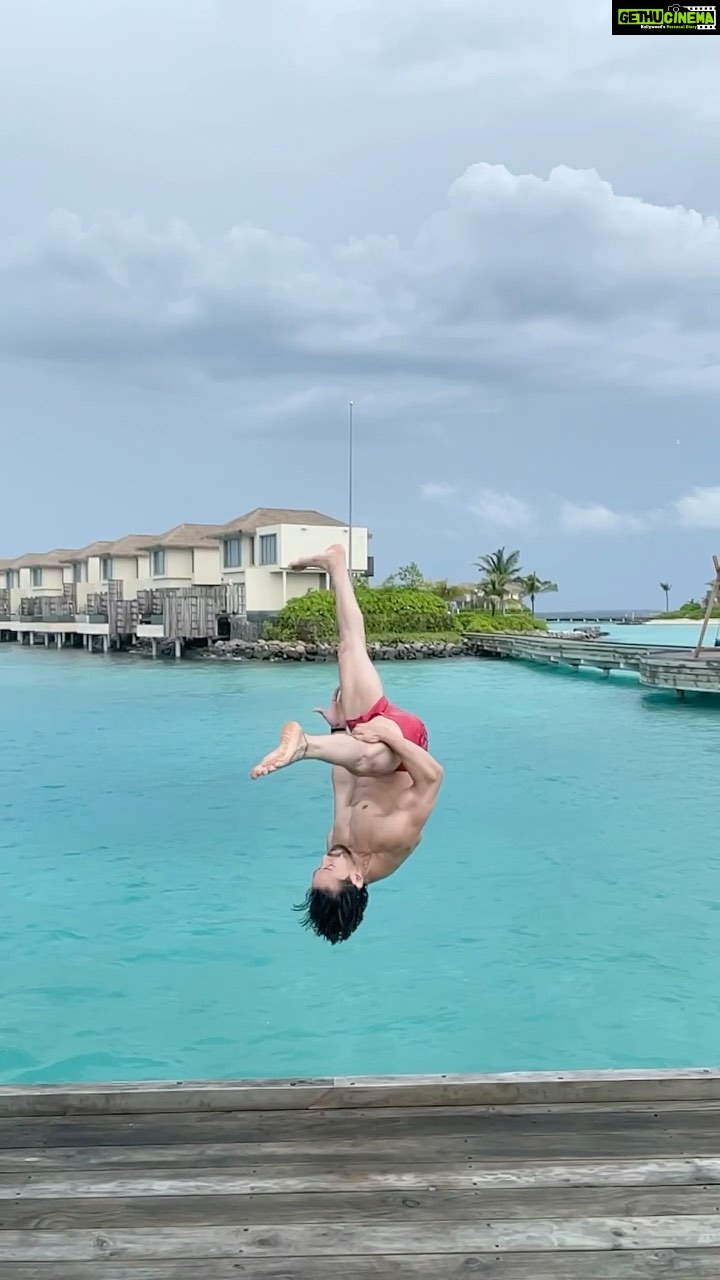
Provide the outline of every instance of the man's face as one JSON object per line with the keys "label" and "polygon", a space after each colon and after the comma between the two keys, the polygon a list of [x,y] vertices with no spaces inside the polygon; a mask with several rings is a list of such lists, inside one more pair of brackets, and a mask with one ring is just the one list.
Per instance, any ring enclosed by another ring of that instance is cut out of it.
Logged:
{"label": "man's face", "polygon": [[359,888],[364,883],[362,874],[354,863],[351,853],[343,846],[334,846],[323,857],[319,866],[312,875],[312,887],[326,893],[335,894],[340,893],[345,885],[352,882]]}

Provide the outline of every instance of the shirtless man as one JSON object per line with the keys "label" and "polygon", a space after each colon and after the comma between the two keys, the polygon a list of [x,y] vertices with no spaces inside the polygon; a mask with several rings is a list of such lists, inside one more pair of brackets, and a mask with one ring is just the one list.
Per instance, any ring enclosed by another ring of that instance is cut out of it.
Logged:
{"label": "shirtless man", "polygon": [[294,721],[283,726],[279,745],[250,772],[256,779],[303,760],[319,760],[333,765],[334,819],[327,843],[327,851],[315,871],[302,908],[304,925],[333,944],[347,940],[362,921],[368,900],[368,886],[393,874],[418,846],[423,828],[435,804],[444,773],[440,765],[429,755],[427,730],[418,718],[391,705],[384,695],[380,677],[367,653],[364,622],[349,576],[344,549],[335,545],[320,555],[295,562],[293,569],[320,568],[328,573],[335,594],[339,635],[338,660],[341,685],[329,708],[321,712],[330,725],[331,735],[309,735]]}

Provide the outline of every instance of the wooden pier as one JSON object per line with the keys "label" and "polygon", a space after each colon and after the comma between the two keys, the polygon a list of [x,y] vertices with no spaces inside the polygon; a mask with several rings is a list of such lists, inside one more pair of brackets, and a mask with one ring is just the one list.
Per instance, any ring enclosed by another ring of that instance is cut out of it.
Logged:
{"label": "wooden pier", "polygon": [[0,1274],[14,1280],[337,1280],[617,1280],[716,1280],[720,1274],[720,1070],[617,1072],[274,1081],[7,1088],[0,1089]]}
{"label": "wooden pier", "polygon": [[637,623],[642,623],[655,616],[656,612],[649,610],[579,610],[573,611],[537,612],[535,616],[548,622],[559,623],[615,624],[633,625]]}
{"label": "wooden pier", "polygon": [[703,649],[697,656],[690,646],[665,647],[598,640],[568,639],[541,633],[469,633],[464,636],[470,652],[482,656],[509,658],[574,668],[588,667],[608,673],[624,669],[637,673],[641,684],[658,689],[674,689],[681,693],[688,691],[720,694],[720,649]]}
{"label": "wooden pier", "polygon": [[123,599],[121,581],[111,581],[105,591],[88,594],[79,613],[72,583],[65,587],[62,595],[22,598],[17,615],[11,612],[9,590],[0,591],[0,642],[6,639],[32,645],[44,643],[46,647],[82,646],[93,650],[99,648],[106,653],[111,649],[130,648],[138,642],[148,642],[155,657],[162,651],[171,650],[179,659],[186,644],[201,641],[209,642],[224,636],[235,638],[247,625],[243,592],[237,585],[225,584],[140,591],[135,598]]}

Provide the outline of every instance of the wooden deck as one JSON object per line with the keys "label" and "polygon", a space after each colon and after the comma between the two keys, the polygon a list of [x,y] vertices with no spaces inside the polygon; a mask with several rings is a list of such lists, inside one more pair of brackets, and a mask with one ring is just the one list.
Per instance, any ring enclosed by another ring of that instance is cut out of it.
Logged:
{"label": "wooden deck", "polygon": [[340,1080],[0,1089],[0,1276],[13,1280],[395,1280],[661,1280],[720,1278],[720,1070],[674,1073],[611,1073]]}
{"label": "wooden deck", "polygon": [[720,649],[703,649],[697,659],[689,646],[663,647],[598,640],[563,639],[540,633],[498,633],[469,633],[464,637],[471,650],[479,656],[518,659],[537,663],[575,668],[588,667],[608,673],[618,670],[637,672],[641,684],[660,689],[675,689],[680,692],[691,691],[720,694]]}

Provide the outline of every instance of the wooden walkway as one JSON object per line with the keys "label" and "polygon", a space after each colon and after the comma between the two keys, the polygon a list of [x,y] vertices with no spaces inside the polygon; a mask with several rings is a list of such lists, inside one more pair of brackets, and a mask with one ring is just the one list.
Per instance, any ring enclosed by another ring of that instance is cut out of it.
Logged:
{"label": "wooden walkway", "polygon": [[606,674],[616,670],[632,671],[638,673],[641,684],[660,689],[674,689],[680,692],[720,693],[720,649],[703,649],[697,659],[689,646],[663,647],[598,640],[564,639],[545,634],[498,633],[466,633],[464,638],[471,652],[479,656],[518,659],[543,664],[575,668],[588,667],[601,670]]}
{"label": "wooden walkway", "polygon": [[13,1280],[356,1280],[664,1280],[720,1278],[720,1071],[616,1073],[298,1081],[229,1084],[0,1089],[0,1276]]}

